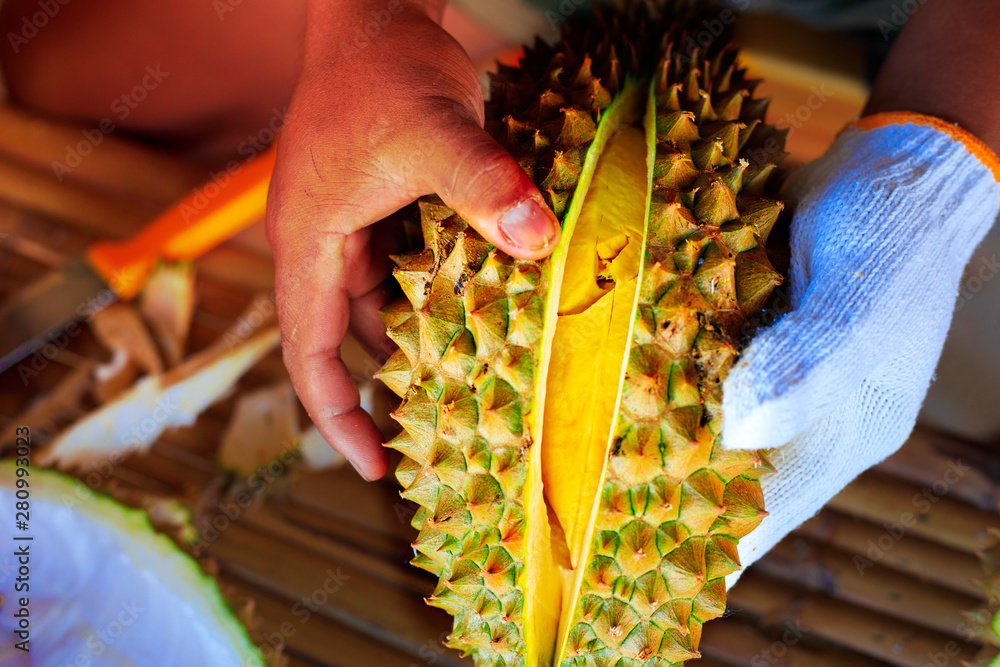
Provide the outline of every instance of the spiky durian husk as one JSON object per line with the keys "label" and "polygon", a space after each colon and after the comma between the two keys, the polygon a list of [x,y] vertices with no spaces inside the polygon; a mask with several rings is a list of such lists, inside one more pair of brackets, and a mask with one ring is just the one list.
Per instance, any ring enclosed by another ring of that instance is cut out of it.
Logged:
{"label": "spiky durian husk", "polygon": [[[598,511],[592,549],[570,631],[566,667],[676,664],[697,656],[702,624],[725,611],[725,577],[739,568],[736,542],[757,526],[765,514],[758,478],[773,469],[761,453],[727,451],[720,448],[722,381],[732,366],[747,319],[762,307],[781,278],[768,261],[765,245],[782,206],[763,192],[779,156],[764,147],[783,147],[783,135],[763,125],[764,103],[750,99],[753,84],[735,64],[735,52],[729,48],[712,57],[689,62],[684,53],[671,50],[664,56],[656,76],[656,154],[650,221],[635,325],[616,430]],[[752,165],[745,157],[762,151],[766,161]]]}
{"label": "spiky durian husk", "polygon": [[[778,279],[763,248],[781,205],[763,194],[784,137],[762,124],[766,103],[751,98],[753,84],[735,64],[735,52],[714,42],[705,50],[687,51],[683,19],[660,17],[649,3],[632,2],[625,11],[598,10],[588,26],[571,26],[555,48],[540,43],[526,52],[520,68],[502,68],[494,80],[488,127],[534,179],[562,220],[601,118],[629,74],[642,74],[642,63],[662,61],[656,74],[658,144],[651,217],[636,320],[616,437],[600,502],[601,507],[564,665],[672,665],[695,655],[702,623],[724,610],[724,577],[738,566],[734,544],[764,516],[758,476],[771,469],[762,455],[718,449],[721,381],[732,364],[747,316],[760,308]],[[524,426],[538,372],[543,319],[550,293],[550,263],[515,260],[499,252],[437,200],[420,203],[425,250],[397,258],[396,275],[408,300],[385,312],[390,335],[400,348],[382,371],[382,380],[405,400],[395,415],[406,430],[389,445],[406,455],[397,472],[404,496],[418,504],[414,563],[441,578],[429,602],[456,616],[449,645],[474,655],[479,665],[524,665],[524,593],[517,584],[525,562],[525,509],[522,497],[532,442]]]}

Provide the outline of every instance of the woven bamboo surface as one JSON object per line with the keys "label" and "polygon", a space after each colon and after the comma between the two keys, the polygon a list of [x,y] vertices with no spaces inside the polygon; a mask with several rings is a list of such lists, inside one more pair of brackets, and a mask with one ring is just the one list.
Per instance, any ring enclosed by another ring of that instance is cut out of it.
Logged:
{"label": "woven bamboo surface", "polygon": [[[962,612],[979,604],[977,549],[987,544],[987,527],[1000,527],[994,478],[1000,473],[1000,459],[975,446],[920,429],[901,452],[849,486],[819,515],[754,566],[732,591],[728,616],[705,627],[701,667],[741,666],[848,667],[955,665],[974,656],[978,647],[964,632]],[[318,474],[301,474],[290,487],[277,481],[272,498],[255,510],[234,512],[207,541],[225,583],[255,599],[265,637],[285,647],[293,667],[411,667],[471,665],[440,646],[450,620],[421,601],[432,590],[432,580],[407,564],[413,532],[408,523],[413,509],[398,496],[392,480],[367,485],[345,468]],[[124,236],[207,176],[206,170],[111,135],[60,183],[50,166],[83,138],[79,128],[44,120],[0,106],[0,299],[82,250],[95,238]],[[190,348],[200,349],[220,335],[258,292],[270,290],[273,268],[259,225],[198,260],[198,301]],[[180,494],[207,482],[216,473],[211,458],[234,404],[231,398],[212,407],[193,427],[165,435],[146,456],[130,458],[113,472],[120,485]],[[26,381],[13,371],[0,375],[0,422],[5,442],[13,438],[14,417],[88,359],[107,356],[86,331]],[[816,151],[857,108],[858,98],[844,93],[797,130],[801,159]],[[286,376],[276,352],[241,380],[240,389],[268,384]],[[792,112],[806,102],[811,82],[784,78],[773,85],[783,87],[781,104]],[[893,525],[913,516],[903,535]]]}

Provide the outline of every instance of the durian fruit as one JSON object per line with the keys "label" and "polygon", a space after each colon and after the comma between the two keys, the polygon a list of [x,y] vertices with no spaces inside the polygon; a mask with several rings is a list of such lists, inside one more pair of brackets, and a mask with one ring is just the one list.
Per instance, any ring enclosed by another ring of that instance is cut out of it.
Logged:
{"label": "durian fruit", "polygon": [[592,21],[570,25],[558,45],[528,48],[519,68],[502,67],[493,82],[488,127],[534,179],[563,223],[563,236],[552,257],[539,262],[516,260],[499,252],[436,198],[419,202],[424,249],[397,258],[395,274],[407,298],[384,311],[390,337],[400,346],[379,375],[403,400],[395,415],[405,431],[388,444],[405,456],[396,473],[406,498],[417,504],[414,564],[440,577],[429,603],[455,616],[449,643],[486,667],[627,667],[676,665],[696,656],[703,623],[725,611],[725,576],[740,568],[735,544],[765,516],[758,478],[772,469],[762,453],[721,450],[721,385],[750,329],[749,323],[781,280],[764,247],[783,205],[771,196],[784,136],[763,123],[766,102],[752,97],[754,87],[723,38],[695,43],[685,26],[703,27],[686,5],[632,2],[614,9],[598,8]]}
{"label": "durian fruit", "polygon": [[6,542],[0,581],[0,611],[4,619],[4,636],[0,643],[0,664],[63,665],[176,665],[214,667],[233,665],[250,667],[281,664],[279,657],[269,661],[253,642],[237,611],[230,608],[216,581],[165,535],[155,532],[145,511],[129,508],[69,477],[8,460],[0,464],[0,515]]}

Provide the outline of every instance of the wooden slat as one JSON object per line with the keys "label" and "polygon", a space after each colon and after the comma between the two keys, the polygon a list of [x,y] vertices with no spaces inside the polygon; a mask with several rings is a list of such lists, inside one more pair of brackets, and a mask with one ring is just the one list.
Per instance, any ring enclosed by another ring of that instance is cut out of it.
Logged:
{"label": "wooden slat", "polygon": [[[433,582],[429,575],[408,565],[413,553],[408,542],[376,534],[362,529],[355,525],[306,509],[286,500],[278,500],[262,507],[246,517],[246,521],[257,529],[299,545],[304,549],[318,549],[332,556],[350,551],[344,558],[351,560],[362,569],[370,569],[370,573],[409,588],[416,594],[426,596],[431,592]],[[377,502],[377,498],[359,497],[358,502]]]}
{"label": "wooden slat", "polygon": [[750,624],[732,616],[726,619],[705,624],[700,651],[709,658],[688,663],[689,667],[705,667],[713,659],[735,666],[802,667],[884,667],[885,663],[857,653],[847,652],[831,644],[815,641],[804,629],[792,623],[772,630],[770,634],[765,634]]}
{"label": "wooden slat", "polygon": [[962,551],[972,553],[987,546],[991,540],[987,528],[1000,526],[1000,518],[995,514],[989,513],[947,496],[947,492],[954,484],[944,488],[945,495],[938,495],[933,489],[920,487],[874,472],[869,472],[862,475],[831,500],[828,506],[847,514],[864,519],[879,525],[909,524],[907,533]]}
{"label": "wooden slat", "polygon": [[950,646],[955,646],[954,664],[961,664],[960,660],[972,660],[979,645],[955,641],[952,636],[924,628],[902,620],[873,612],[820,594],[793,588],[750,570],[730,592],[730,605],[735,609],[745,610],[767,621],[768,625],[779,626],[786,623],[799,624],[811,634],[849,649],[900,667],[925,667],[928,656],[944,651]]}
{"label": "wooden slat", "polygon": [[972,554],[953,550],[943,545],[906,534],[898,538],[881,526],[848,516],[832,510],[826,509],[798,529],[797,534],[804,535],[863,558],[911,575],[920,579],[973,596],[982,594],[969,573],[980,571],[979,559]]}
{"label": "wooden slat", "polygon": [[[211,554],[219,560],[223,568],[258,587],[290,599],[311,598],[317,600],[320,613],[348,627],[415,656],[426,646],[439,642],[450,627],[450,619],[445,613],[427,607],[420,598],[344,563],[303,552],[289,553],[281,542],[252,531],[238,523],[233,523],[209,546]],[[451,667],[458,667],[464,663],[449,652],[440,656],[439,664]],[[280,559],[273,557],[277,553],[285,553]]]}
{"label": "wooden slat", "polygon": [[253,600],[257,614],[261,621],[259,630],[264,640],[263,651],[284,645],[286,654],[294,660],[309,661],[305,664],[333,667],[359,667],[363,665],[391,667],[410,667],[414,661],[413,656],[397,650],[333,621],[321,614],[314,611],[300,599],[280,597],[244,582],[227,571],[222,571],[223,582],[236,592]]}
{"label": "wooden slat", "polygon": [[998,513],[997,485],[990,475],[995,474],[989,453],[982,448],[925,428],[918,427],[909,438],[906,446],[877,466],[878,471],[921,487],[940,488],[941,483],[948,485],[947,494],[990,513]]}
{"label": "wooden slat", "polygon": [[697,660],[687,662],[688,667],[733,667],[733,663],[726,662],[722,662],[712,657],[703,656],[703,657]]}
{"label": "wooden slat", "polygon": [[898,572],[866,558],[857,556],[801,537],[792,537],[780,543],[755,565],[756,570],[775,579],[824,593],[867,609],[908,621],[947,634],[958,636],[956,629],[962,624],[964,612],[981,604],[980,599],[937,586]]}
{"label": "wooden slat", "polygon": [[[347,466],[337,470],[302,476],[291,493],[291,499],[303,506],[355,524],[382,535],[402,540],[408,543],[417,536],[409,524],[416,509],[411,503],[400,498],[393,481],[388,480],[371,485],[363,481]],[[361,505],[354,500],[359,497],[370,497],[374,489],[379,495],[378,501]]]}
{"label": "wooden slat", "polygon": [[122,238],[149,217],[150,213],[95,192],[73,185],[58,183],[55,179],[28,170],[11,163],[0,160],[0,200],[34,214],[62,222],[74,229],[110,238]]}
{"label": "wooden slat", "polygon": [[[143,201],[155,207],[165,206],[204,179],[207,170],[112,134],[102,135],[100,143],[64,178],[77,185],[105,191],[118,197]],[[83,130],[87,128],[52,123],[5,104],[0,104],[0,153],[11,159],[19,161],[55,178],[52,162],[66,163],[67,152],[84,140]]]}
{"label": "wooden slat", "polygon": [[313,553],[327,559],[343,563],[393,586],[398,587],[422,599],[432,595],[434,582],[421,574],[417,569],[408,566],[408,559],[385,560],[321,536],[284,521],[277,515],[265,511],[253,512],[243,519],[248,527],[305,552]]}

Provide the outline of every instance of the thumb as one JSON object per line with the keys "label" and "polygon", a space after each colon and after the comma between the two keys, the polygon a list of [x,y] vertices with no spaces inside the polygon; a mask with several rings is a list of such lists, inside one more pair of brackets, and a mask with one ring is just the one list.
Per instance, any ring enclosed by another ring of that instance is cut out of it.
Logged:
{"label": "thumb", "polygon": [[550,254],[558,242],[560,235],[560,223],[527,174],[507,151],[470,117],[434,133],[436,137],[422,166],[421,178],[426,189],[437,193],[445,203],[465,219],[486,239],[505,253],[521,259],[540,259]]}

